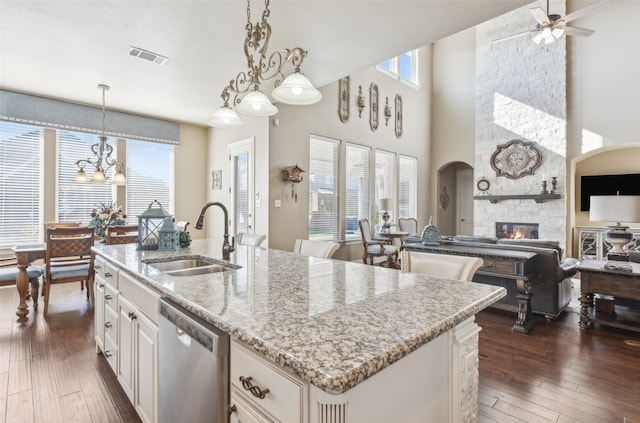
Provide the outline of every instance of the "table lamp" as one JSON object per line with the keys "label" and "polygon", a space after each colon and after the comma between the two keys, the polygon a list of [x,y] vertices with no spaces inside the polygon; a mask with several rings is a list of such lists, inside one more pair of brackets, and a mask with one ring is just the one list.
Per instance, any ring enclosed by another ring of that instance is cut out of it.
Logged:
{"label": "table lamp", "polygon": [[384,222],[382,226],[382,228],[386,229],[390,228],[390,224],[388,222],[390,217],[389,212],[393,207],[393,199],[391,198],[381,198],[383,199],[379,199],[379,209],[382,213],[382,218]]}
{"label": "table lamp", "polygon": [[604,240],[611,245],[611,249],[607,252],[607,261],[604,268],[623,270],[631,270],[631,266],[627,263],[629,260],[628,253],[622,248],[633,239],[633,235],[627,231],[628,226],[622,226],[620,222],[636,223],[640,223],[640,196],[622,195],[590,196],[590,212],[589,217],[590,221],[611,222],[616,222],[616,225],[608,226],[609,230],[604,233]]}

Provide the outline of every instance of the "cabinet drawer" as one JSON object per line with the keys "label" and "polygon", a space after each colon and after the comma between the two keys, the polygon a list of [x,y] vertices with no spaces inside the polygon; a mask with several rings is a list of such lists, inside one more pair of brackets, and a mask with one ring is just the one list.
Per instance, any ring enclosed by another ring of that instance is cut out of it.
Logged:
{"label": "cabinet drawer", "polygon": [[483,265],[479,269],[479,271],[502,274],[507,275],[518,275],[517,262],[511,259],[491,258],[483,257]]}
{"label": "cabinet drawer", "polygon": [[117,339],[118,314],[116,310],[118,310],[106,305],[105,310],[104,322],[105,328],[105,334],[109,334],[113,340]]}
{"label": "cabinet drawer", "polygon": [[105,344],[104,355],[113,371],[117,374],[117,368],[118,348],[116,343],[110,334],[105,334]]}
{"label": "cabinet drawer", "polygon": [[117,310],[117,305],[118,291],[114,286],[109,283],[106,283],[104,287],[105,293],[104,301],[106,306],[110,306],[111,307],[115,310]]}
{"label": "cabinet drawer", "polygon": [[236,392],[234,387],[231,391],[231,400],[230,423],[271,423],[264,416],[245,400],[243,395]]}
{"label": "cabinet drawer", "polygon": [[[230,356],[230,377],[232,385],[239,391],[243,393],[249,402],[278,420],[284,422],[300,422],[305,420],[303,414],[305,409],[304,403],[306,399],[306,386],[304,382],[284,372],[268,361],[242,346],[232,342]],[[240,379],[252,378],[246,383],[258,387],[262,390],[269,390],[263,398],[258,398],[244,386]]]}
{"label": "cabinet drawer", "polygon": [[94,270],[97,276],[99,276],[104,279],[104,275],[106,270],[106,261],[102,258],[99,256],[95,256],[94,261]]}
{"label": "cabinet drawer", "polygon": [[159,295],[145,287],[126,273],[122,272],[118,275],[118,286],[121,294],[136,305],[139,309],[157,325],[158,321]]}

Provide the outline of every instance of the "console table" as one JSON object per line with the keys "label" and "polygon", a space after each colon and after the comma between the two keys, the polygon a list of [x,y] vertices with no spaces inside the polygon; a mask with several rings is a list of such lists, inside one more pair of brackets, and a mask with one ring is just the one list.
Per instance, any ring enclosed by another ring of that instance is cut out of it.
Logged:
{"label": "console table", "polygon": [[[578,259],[581,260],[591,259],[596,260],[603,260],[606,258],[606,254],[611,247],[604,240],[603,234],[610,228],[606,227],[591,227],[579,226],[575,228],[578,230]],[[640,243],[640,228],[630,228],[626,230],[633,234],[633,239],[638,243]]]}
{"label": "console table", "polygon": [[532,282],[536,275],[534,271],[534,259],[537,253],[494,248],[485,248],[443,244],[435,246],[426,246],[421,243],[415,243],[405,242],[403,248],[410,251],[469,256],[482,258],[484,263],[475,274],[515,280],[518,291],[517,297],[518,303],[518,317],[511,331],[522,333],[527,333],[535,326],[536,322],[532,315],[531,305],[532,289]]}
{"label": "console table", "polygon": [[640,332],[640,314],[618,310],[612,314],[596,312],[593,301],[595,293],[635,300],[640,300],[640,263],[632,263],[632,272],[618,270],[604,269],[604,260],[583,260],[577,268],[581,274],[580,320],[579,325],[582,330],[592,327],[594,322],[604,325],[633,331]]}

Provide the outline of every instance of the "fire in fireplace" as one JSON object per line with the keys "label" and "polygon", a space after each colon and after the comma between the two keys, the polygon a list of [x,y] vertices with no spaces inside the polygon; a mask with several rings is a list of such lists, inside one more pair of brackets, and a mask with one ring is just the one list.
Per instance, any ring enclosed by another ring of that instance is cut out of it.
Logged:
{"label": "fire in fireplace", "polygon": [[507,238],[508,239],[538,239],[539,228],[539,224],[535,223],[504,222],[496,222],[495,226],[496,228],[496,237],[499,239]]}

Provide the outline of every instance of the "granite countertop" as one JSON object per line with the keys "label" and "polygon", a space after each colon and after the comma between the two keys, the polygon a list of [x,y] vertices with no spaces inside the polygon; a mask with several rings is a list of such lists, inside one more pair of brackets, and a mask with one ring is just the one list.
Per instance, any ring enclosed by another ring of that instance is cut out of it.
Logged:
{"label": "granite countertop", "polygon": [[136,251],[135,244],[129,244],[93,247],[96,253],[129,272],[139,281],[226,332],[235,339],[328,393],[341,394],[495,302],[506,294],[505,288],[490,285],[449,280],[358,263],[301,256],[278,250],[238,246],[228,262],[240,268],[222,272],[196,276],[179,277],[163,274],[142,261],[191,255],[221,259],[221,242],[217,240],[194,240],[191,247],[174,252]]}

